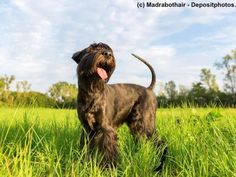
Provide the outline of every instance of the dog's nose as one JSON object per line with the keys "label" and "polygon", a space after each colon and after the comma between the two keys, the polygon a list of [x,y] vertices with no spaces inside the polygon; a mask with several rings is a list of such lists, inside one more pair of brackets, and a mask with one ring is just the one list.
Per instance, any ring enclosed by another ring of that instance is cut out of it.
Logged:
{"label": "dog's nose", "polygon": [[108,51],[104,51],[103,54],[103,55],[108,57],[112,56],[112,52]]}

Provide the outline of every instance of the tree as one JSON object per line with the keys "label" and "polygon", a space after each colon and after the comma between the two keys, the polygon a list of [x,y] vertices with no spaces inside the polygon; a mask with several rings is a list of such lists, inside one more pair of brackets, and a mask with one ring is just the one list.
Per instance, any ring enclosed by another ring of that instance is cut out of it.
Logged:
{"label": "tree", "polygon": [[198,83],[193,83],[192,88],[189,93],[188,98],[189,96],[189,99],[195,103],[200,106],[204,106],[205,103],[206,105],[207,97],[206,99],[207,92],[206,88],[202,86],[202,83],[200,82],[196,82]]}
{"label": "tree", "polygon": [[10,86],[15,79],[15,76],[13,75],[10,76],[4,75],[4,77],[0,77],[0,89],[2,87],[4,91],[9,91],[10,90]]}
{"label": "tree", "polygon": [[6,102],[10,104],[11,106],[13,103],[14,98],[13,97],[10,93],[10,87],[12,83],[15,79],[15,76],[11,75],[11,76],[4,75],[4,77],[0,77],[0,101],[5,103]]}
{"label": "tree", "polygon": [[187,97],[187,96],[189,92],[190,91],[186,88],[187,87],[183,85],[179,85],[179,96],[183,97]]}
{"label": "tree", "polygon": [[163,82],[159,82],[158,87],[158,91],[157,95],[159,96],[163,96],[164,94],[164,86]]}
{"label": "tree", "polygon": [[215,65],[219,70],[223,70],[225,74],[225,78],[224,79],[225,83],[224,88],[225,86],[225,91],[229,91],[231,93],[236,94],[236,50],[232,50],[230,56],[229,54],[224,57],[223,56],[223,61],[219,62],[216,62]]}
{"label": "tree", "polygon": [[200,77],[202,82],[206,85],[208,89],[216,92],[219,91],[219,87],[217,83],[216,84],[216,79],[215,75],[211,74],[211,73],[210,69],[202,68],[204,69],[201,69]]}
{"label": "tree", "polygon": [[3,77],[0,77],[0,94],[4,91],[5,87],[5,83]]}
{"label": "tree", "polygon": [[169,82],[165,84],[165,90],[168,97],[172,100],[174,100],[177,94],[176,87],[176,83],[175,85],[174,81],[169,81]]}
{"label": "tree", "polygon": [[17,82],[16,86],[17,92],[26,92],[30,91],[31,87],[31,85],[28,81],[24,80],[22,81]]}
{"label": "tree", "polygon": [[11,94],[14,96],[14,105],[12,106],[28,106],[33,107],[31,106],[47,107],[51,107],[51,108],[56,106],[56,101],[52,98],[51,98],[47,95],[42,93],[33,91],[21,92],[14,92],[14,90]]}
{"label": "tree", "polygon": [[61,82],[61,81],[52,85],[49,89],[49,95],[54,99],[60,104],[63,104],[63,106],[73,106],[73,103],[74,105],[78,90],[75,84],[71,84],[66,82]]}
{"label": "tree", "polygon": [[0,77],[0,107],[3,101],[3,94],[5,86],[5,83],[2,77]]}

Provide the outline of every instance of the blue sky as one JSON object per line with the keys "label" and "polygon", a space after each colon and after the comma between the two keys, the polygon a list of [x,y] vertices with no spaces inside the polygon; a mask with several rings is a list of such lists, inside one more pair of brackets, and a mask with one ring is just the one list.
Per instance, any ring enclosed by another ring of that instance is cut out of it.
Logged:
{"label": "blue sky", "polygon": [[104,42],[108,44],[113,48],[117,61],[117,67],[109,83],[126,82],[140,84],[146,86],[150,84],[150,72],[145,65],[131,57],[130,53],[135,53],[147,59],[148,62],[152,64],[156,72],[158,80],[157,91],[160,85],[168,81],[173,80],[179,85],[191,86],[192,82],[199,81],[199,75],[201,68],[205,67],[210,68],[217,77],[222,87],[222,73],[216,70],[213,66],[214,62],[220,59],[232,50],[236,48],[236,8],[205,8],[201,9],[193,8],[150,8],[138,9],[136,6],[137,0],[132,0],[128,1],[122,0],[113,1],[111,0],[103,0],[99,1],[91,0],[87,1],[65,0],[50,1],[44,0],[39,1],[21,0],[16,0],[12,1],[0,0],[0,75],[15,75],[18,80],[28,80],[32,85],[33,90],[45,92],[51,84],[60,81],[67,81],[73,83],[77,83],[76,72],[76,65],[71,58],[73,53],[86,47],[93,42]]}

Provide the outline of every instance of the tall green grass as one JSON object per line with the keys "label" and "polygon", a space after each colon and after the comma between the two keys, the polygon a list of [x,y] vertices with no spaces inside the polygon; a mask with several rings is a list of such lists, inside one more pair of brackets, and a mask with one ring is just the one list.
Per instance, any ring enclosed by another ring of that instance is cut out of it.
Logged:
{"label": "tall green grass", "polygon": [[79,139],[82,128],[78,120],[75,110],[63,110],[36,108],[0,108],[0,176],[23,176],[21,177],[36,176],[82,176],[143,176],[202,176],[236,176],[236,109],[208,108],[203,109],[199,108],[179,108],[161,109],[157,110],[157,129],[161,138],[165,140],[168,145],[168,155],[163,168],[162,172],[157,174],[153,170],[159,162],[159,158],[155,153],[152,142],[143,140],[139,144],[135,144],[127,126],[123,126],[118,130],[119,144],[119,155],[118,164],[116,168],[101,170],[98,165],[99,163],[99,154],[94,153],[94,158],[88,158],[87,149],[79,150]]}

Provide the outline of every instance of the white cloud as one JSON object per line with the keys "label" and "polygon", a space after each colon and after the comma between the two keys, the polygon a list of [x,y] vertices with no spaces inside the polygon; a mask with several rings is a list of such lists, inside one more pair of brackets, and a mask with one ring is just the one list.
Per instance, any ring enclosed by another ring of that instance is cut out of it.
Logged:
{"label": "white cloud", "polygon": [[[50,84],[59,80],[64,80],[76,83],[75,70],[76,66],[70,58],[74,52],[88,46],[90,43],[102,41],[108,43],[114,50],[117,60],[117,69],[110,82],[130,82],[145,85],[149,85],[150,81],[150,73],[146,66],[131,57],[130,53],[136,53],[145,58],[152,64],[156,71],[158,79],[165,82],[174,79],[185,84],[196,80],[196,73],[204,63],[193,66],[193,61],[188,63],[186,57],[196,55],[196,53],[188,53],[186,50],[187,56],[177,52],[178,45],[170,44],[162,44],[162,39],[187,29],[194,24],[208,25],[229,18],[235,19],[235,13],[232,17],[233,9],[201,9],[155,8],[137,9],[136,4],[137,0],[131,1],[120,0],[116,1],[88,1],[84,2],[60,0],[56,1],[29,1],[31,0],[19,1],[15,0],[8,3],[2,3],[0,8],[1,14],[0,18],[3,22],[0,28],[0,62],[1,66],[0,75],[5,74],[14,74],[20,80],[27,80],[32,83],[33,89],[37,90],[46,91]],[[227,33],[220,32],[214,36],[205,36],[195,39],[193,44],[187,44],[187,47],[193,45],[202,45],[214,47],[209,41],[221,40],[225,41],[224,46],[220,44],[215,44],[216,49],[223,47],[225,51],[233,45],[228,43],[236,41],[229,35],[236,34],[233,26],[224,31]],[[196,59],[204,56],[197,53]],[[183,40],[180,45],[186,45]],[[212,50],[210,54],[215,57]]]}

